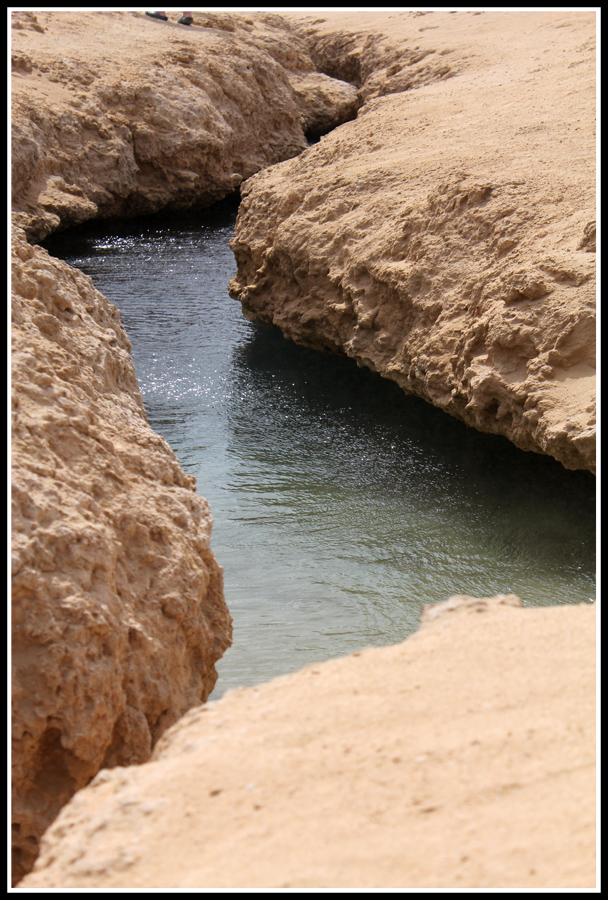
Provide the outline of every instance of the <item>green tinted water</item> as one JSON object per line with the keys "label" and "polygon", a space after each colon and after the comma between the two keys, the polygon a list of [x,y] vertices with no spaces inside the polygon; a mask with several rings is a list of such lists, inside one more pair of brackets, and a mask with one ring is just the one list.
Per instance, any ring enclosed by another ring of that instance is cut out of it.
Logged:
{"label": "green tinted water", "polygon": [[236,267],[228,243],[234,229],[235,209],[223,206],[212,212],[151,219],[114,226],[110,232],[94,226],[47,240],[48,250],[89,274],[100,291],[117,305],[127,332],[150,425],[168,440],[185,471],[196,477],[199,492],[209,500],[215,521],[211,546],[224,570],[226,600],[234,619],[234,643],[217,666],[220,675],[213,699],[232,687],[255,684],[313,662],[404,639],[418,627],[420,605],[444,600],[453,594],[519,593],[525,605],[578,603],[595,597],[595,478],[586,472],[569,472],[550,458],[517,450],[505,439],[478,433],[346,358],[325,355],[294,345],[277,330],[247,322],[226,289]]}

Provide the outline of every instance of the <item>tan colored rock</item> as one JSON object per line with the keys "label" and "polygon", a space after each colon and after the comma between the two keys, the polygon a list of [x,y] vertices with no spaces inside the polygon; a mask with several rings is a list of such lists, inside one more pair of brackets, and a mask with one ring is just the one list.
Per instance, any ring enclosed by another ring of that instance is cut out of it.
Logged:
{"label": "tan colored rock", "polygon": [[[313,62],[318,70],[336,79],[343,79],[357,86],[360,105],[376,97],[400,92],[454,76],[459,71],[462,61],[458,53],[444,45],[436,47],[430,42],[419,43],[420,32],[439,29],[439,25],[422,26],[416,19],[427,14],[423,12],[389,13],[357,10],[355,14],[343,13],[328,15],[323,10],[315,18],[305,13],[292,13],[298,24],[298,30],[308,41]],[[407,35],[404,41],[403,25],[406,19],[410,20]],[[442,24],[453,30],[453,21],[443,19]]]}
{"label": "tan colored rock", "polygon": [[317,72],[290,75],[290,82],[301,112],[303,130],[307,136],[316,137],[325,134],[339,125],[356,117],[359,104],[356,88],[352,85]]}
{"label": "tan colored rock", "polygon": [[17,232],[13,245],[12,316],[12,653],[13,877],[15,882],[31,868],[42,833],[66,801],[102,767],[145,761],[162,732],[188,709],[206,699],[218,678],[214,665],[231,641],[231,619],[223,597],[222,571],[208,545],[212,523],[207,502],[195,493],[195,480],[183,472],[168,444],[148,427],[119,311],[95,289],[89,277],[29,245]]}
{"label": "tan colored rock", "polygon": [[72,13],[51,11],[12,13],[12,197],[15,244],[13,258],[13,813],[14,881],[31,869],[42,832],[73,793],[103,767],[144,761],[164,728],[211,692],[216,678],[214,664],[230,642],[230,618],[223,598],[221,572],[208,546],[212,522],[206,501],[194,493],[194,481],[183,473],[167,444],[148,428],[119,312],[95,290],[87,277],[24,243],[91,219],[208,205],[236,190],[245,176],[306,148],[303,128],[320,127],[310,111],[309,92],[321,108],[327,126],[352,112],[357,89],[315,73],[305,43],[277,16],[250,17],[197,13],[197,27],[164,26],[138,13],[106,11]]}
{"label": "tan colored rock", "polygon": [[302,155],[255,175],[245,183],[233,247],[239,268],[230,290],[249,318],[277,325],[292,339],[312,347],[346,354],[479,430],[504,435],[521,448],[551,454],[566,467],[595,470],[595,58],[595,17],[591,12],[494,12],[330,14],[306,25],[314,57],[329,75],[352,78],[366,102],[355,121],[344,124]]}
{"label": "tan colored rock", "polygon": [[589,605],[526,609],[487,599],[436,618],[403,643],[312,666],[255,688],[229,692],[220,701],[189,711],[161,740],[148,764],[102,772],[66,806],[44,837],[40,859],[20,886],[30,889],[247,889],[384,888],[589,889],[595,886],[595,609]]}
{"label": "tan colored rock", "polygon": [[237,189],[242,180],[264,167],[302,152],[307,146],[301,126],[316,133],[355,115],[356,88],[315,73],[304,39],[297,36],[280,16],[258,14],[252,17],[196,13],[194,27],[153,21],[140,12],[103,11],[74,13],[50,11],[36,13],[14,12],[12,24],[12,202],[29,239],[40,240],[54,230],[76,225],[90,218],[134,216],[159,210],[209,206]]}
{"label": "tan colored rock", "polygon": [[[593,881],[593,611],[587,607],[524,611],[475,600],[458,604],[403,645],[311,668],[252,691],[235,692],[202,713],[231,630],[218,566],[209,547],[210,511],[164,441],[148,428],[119,314],[83,275],[24,242],[90,219],[207,205],[233,191],[254,171],[304,150],[304,132],[334,125],[365,100],[364,113],[302,156],[247,184],[257,206],[248,199],[237,251],[249,315],[265,318],[255,291],[278,290],[281,326],[299,340],[352,355],[480,428],[501,431],[512,415],[511,440],[553,453],[567,465],[589,465],[595,447],[592,268],[595,243],[589,134],[593,29],[589,13],[538,13],[525,30],[511,14],[395,14],[381,24],[376,13],[293,25],[273,15],[196,14],[192,30],[124,11],[62,13],[16,11],[12,18],[13,202],[15,228],[13,287],[13,880],[31,869],[43,830],[69,798],[104,767],[94,784],[78,793],[51,829],[40,868],[20,886],[120,885],[233,886],[589,886]],[[164,730],[194,706],[149,763],[141,766]]]}

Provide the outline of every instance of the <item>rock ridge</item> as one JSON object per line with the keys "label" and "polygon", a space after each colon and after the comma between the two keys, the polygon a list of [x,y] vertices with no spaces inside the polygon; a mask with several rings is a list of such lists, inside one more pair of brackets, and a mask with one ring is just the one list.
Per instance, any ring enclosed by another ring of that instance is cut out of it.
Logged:
{"label": "rock ridge", "polygon": [[[479,430],[506,436],[521,449],[550,454],[567,468],[595,470],[595,346],[594,17],[586,14],[525,13],[517,17],[495,13],[432,14],[433,30],[421,35],[420,17],[405,13],[360,17],[340,12],[305,23],[306,33],[322,58],[338,60],[324,69],[353,78],[365,103],[355,120],[344,124],[302,155],[253,175],[244,185],[233,248],[239,269],[230,289],[249,318],[279,326],[288,337],[314,348],[346,354]],[[416,89],[405,88],[391,68],[378,68],[381,49],[391,59],[416,54],[451,59],[450,76],[429,72]],[[565,88],[557,105],[553,85]],[[535,36],[522,42],[522,28]],[[355,54],[360,69],[348,69]]]}
{"label": "rock ridge", "polygon": [[[354,86],[316,72],[305,44],[280,16],[257,14],[250,17],[208,13],[197,17],[195,27],[187,29],[146,20],[143,14],[111,11],[81,12],[76,20],[69,12],[12,13],[12,204],[29,239],[40,240],[55,230],[74,226],[89,219],[133,216],[169,209],[205,208],[234,192],[243,180],[262,168],[306,150],[305,133],[315,136],[356,115],[358,105]],[[87,48],[91,33],[97,33],[97,47],[92,55]]]}

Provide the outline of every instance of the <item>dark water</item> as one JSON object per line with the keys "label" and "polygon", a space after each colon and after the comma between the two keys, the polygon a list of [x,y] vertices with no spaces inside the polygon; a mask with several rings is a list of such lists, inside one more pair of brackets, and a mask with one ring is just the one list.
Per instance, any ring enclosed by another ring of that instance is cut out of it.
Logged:
{"label": "dark water", "polygon": [[50,252],[89,274],[100,291],[117,305],[133,347],[133,357],[150,425],[168,440],[186,471],[196,477],[199,491],[209,500],[215,521],[211,545],[224,570],[226,599],[234,619],[234,644],[221,661],[214,699],[231,687],[255,684],[312,662],[402,640],[418,627],[420,605],[440,601],[457,592],[481,596],[514,592],[532,606],[585,602],[595,596],[595,479],[587,472],[569,472],[550,458],[517,450],[505,439],[480,434],[347,359],[306,350],[283,338],[280,331],[249,323],[226,291],[236,266],[229,245],[237,209],[226,204],[212,211],[117,224],[108,232],[97,226],[57,236],[44,244]]}

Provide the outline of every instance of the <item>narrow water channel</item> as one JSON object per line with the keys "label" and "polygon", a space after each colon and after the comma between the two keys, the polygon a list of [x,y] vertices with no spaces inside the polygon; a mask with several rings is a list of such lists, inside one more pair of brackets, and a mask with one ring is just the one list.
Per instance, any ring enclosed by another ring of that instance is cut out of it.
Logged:
{"label": "narrow water channel", "polygon": [[237,207],[224,203],[213,210],[114,224],[111,230],[93,225],[46,240],[46,249],[91,276],[97,288],[117,306],[133,347],[132,354],[150,426],[167,439],[185,471],[196,477],[199,492],[209,500],[214,521],[211,546],[224,570],[226,599],[234,620],[234,643],[217,666],[219,677],[213,700],[232,687],[254,685],[312,662],[402,640],[418,628],[420,605],[441,601],[458,592],[481,596],[514,592],[529,606],[585,602],[595,597],[595,479],[587,472],[570,472],[550,458],[517,450],[505,439],[478,433],[349,360],[310,351],[285,339],[279,331],[248,322],[226,288],[236,268],[228,243],[233,233]]}

